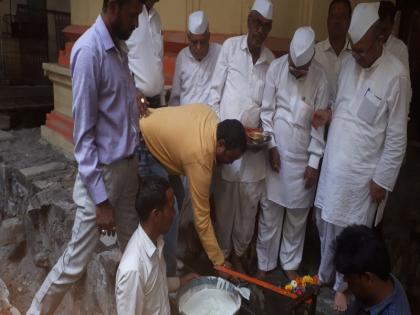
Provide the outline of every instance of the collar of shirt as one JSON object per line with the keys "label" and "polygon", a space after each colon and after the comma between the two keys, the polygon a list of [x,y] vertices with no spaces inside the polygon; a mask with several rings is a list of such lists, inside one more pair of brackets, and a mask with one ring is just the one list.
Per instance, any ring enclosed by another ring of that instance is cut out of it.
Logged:
{"label": "collar of shirt", "polygon": [[381,56],[368,68],[363,68],[364,71],[369,72],[370,72],[377,68],[378,66],[382,61],[384,56],[385,50],[384,48],[382,51],[382,52]]}
{"label": "collar of shirt", "polygon": [[391,278],[394,285],[393,292],[386,298],[380,303],[374,306],[364,309],[371,315],[378,315],[393,301],[396,296],[397,292],[397,284],[393,275],[391,275]]}
{"label": "collar of shirt", "polygon": [[188,45],[187,47],[187,51],[186,56],[192,60],[198,63],[204,62],[208,58],[211,53],[212,47],[211,43],[209,43],[209,49],[207,55],[200,61],[199,61],[193,56],[189,47]]}
{"label": "collar of shirt", "polygon": [[143,5],[143,9],[141,15],[143,15],[147,17],[148,21],[150,21],[154,18],[157,13],[157,11],[153,8],[152,8],[149,10],[148,11],[146,5]]}
{"label": "collar of shirt", "polygon": [[157,252],[159,257],[161,257],[164,244],[163,236],[159,236],[158,240],[157,241],[157,246],[155,246],[155,245],[146,233],[140,223],[138,231],[140,234],[140,238],[144,240],[143,245],[146,252],[149,258],[152,258]]}
{"label": "collar of shirt", "polygon": [[[255,65],[256,66],[260,64],[265,63],[269,64],[270,63],[269,59],[269,55],[265,46],[263,45],[261,48],[261,52],[259,57]],[[244,35],[246,36],[243,36],[240,46],[241,49],[245,51],[250,55],[252,55],[251,54],[248,48],[248,42],[247,44],[248,35]]]}
{"label": "collar of shirt", "polygon": [[98,34],[101,39],[101,42],[105,50],[107,51],[113,48],[116,48],[111,36],[105,24],[101,15],[99,15],[96,20],[94,27]]}
{"label": "collar of shirt", "polygon": [[[323,51],[330,51],[335,54],[336,54],[335,51],[332,46],[328,37],[327,39],[322,42],[321,43],[321,47]],[[344,47],[338,56],[340,56],[346,51],[350,51],[349,47],[350,43],[349,39],[348,38]]]}

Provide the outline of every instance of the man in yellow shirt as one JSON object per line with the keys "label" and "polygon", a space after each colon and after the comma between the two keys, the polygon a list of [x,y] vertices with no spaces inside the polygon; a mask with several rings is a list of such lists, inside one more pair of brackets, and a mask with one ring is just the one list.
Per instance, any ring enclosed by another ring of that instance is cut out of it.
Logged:
{"label": "man in yellow shirt", "polygon": [[227,120],[220,122],[212,109],[206,105],[200,104],[195,104],[176,107],[172,107],[150,110],[150,114],[140,120],[141,135],[148,149],[155,159],[171,174],[183,175],[187,177],[191,192],[194,215],[194,224],[204,249],[214,265],[224,265],[224,256],[216,240],[210,216],[210,206],[209,201],[211,180],[214,167],[218,164],[230,164],[241,157],[246,149],[246,135],[242,124],[236,120]]}

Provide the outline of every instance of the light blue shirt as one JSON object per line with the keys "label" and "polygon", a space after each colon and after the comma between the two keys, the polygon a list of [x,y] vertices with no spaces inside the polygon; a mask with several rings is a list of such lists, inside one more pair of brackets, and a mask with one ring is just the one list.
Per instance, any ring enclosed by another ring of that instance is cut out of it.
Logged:
{"label": "light blue shirt", "polygon": [[98,204],[108,199],[103,177],[103,166],[131,156],[135,151],[138,141],[138,128],[139,114],[136,103],[134,82],[128,67],[127,48],[123,42],[116,47],[101,16],[98,16],[95,23],[83,34],[75,44],[72,51],[70,64],[73,88],[74,150],[75,158],[78,164],[78,170],[83,183],[87,188],[94,203]]}

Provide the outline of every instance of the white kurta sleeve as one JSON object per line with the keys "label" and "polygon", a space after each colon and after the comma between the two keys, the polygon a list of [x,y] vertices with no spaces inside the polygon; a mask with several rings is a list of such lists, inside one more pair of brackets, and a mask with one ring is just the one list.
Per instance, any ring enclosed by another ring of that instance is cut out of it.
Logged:
{"label": "white kurta sleeve", "polygon": [[409,105],[410,89],[410,82],[408,76],[403,76],[398,78],[391,87],[389,97],[387,98],[388,106],[388,125],[387,125],[383,152],[376,167],[374,174],[373,179],[377,184],[389,191],[393,190],[404,157],[407,141],[407,125]]}
{"label": "white kurta sleeve", "polygon": [[[325,135],[325,126],[315,128],[311,126],[311,138],[310,143],[308,148],[309,158],[308,166],[318,170],[320,160],[324,152],[325,146],[324,133]],[[315,100],[315,105],[314,103],[315,110],[326,109],[329,105],[329,92],[327,78],[323,76],[319,78],[319,86]]]}
{"label": "white kurta sleeve", "polygon": [[175,74],[174,74],[170,98],[169,102],[169,106],[180,105],[181,84],[182,54],[182,50],[178,55],[176,61]]}
{"label": "white kurta sleeve", "polygon": [[261,118],[263,130],[272,134],[272,139],[269,144],[269,149],[276,147],[276,143],[274,131],[274,127],[273,120],[276,109],[276,105],[275,98],[276,93],[275,70],[275,63],[272,63],[269,68],[267,72],[264,90],[261,109]]}
{"label": "white kurta sleeve", "polygon": [[138,271],[130,271],[122,273],[117,273],[116,286],[115,290],[116,298],[116,306],[118,315],[132,315],[143,314],[144,303],[145,297],[143,285]]}
{"label": "white kurta sleeve", "polygon": [[212,77],[209,95],[209,104],[211,108],[215,111],[220,119],[220,104],[228,72],[229,56],[229,45],[223,45],[216,64]]}

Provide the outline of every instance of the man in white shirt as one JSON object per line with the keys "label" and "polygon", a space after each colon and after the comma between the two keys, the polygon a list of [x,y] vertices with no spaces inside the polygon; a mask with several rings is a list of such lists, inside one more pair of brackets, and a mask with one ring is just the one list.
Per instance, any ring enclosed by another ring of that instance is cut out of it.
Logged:
{"label": "man in white shirt", "polygon": [[267,170],[266,184],[267,192],[267,197],[262,204],[259,221],[257,245],[258,265],[257,277],[263,278],[266,272],[276,268],[278,257],[284,271],[291,281],[298,276],[297,271],[301,262],[308,214],[313,204],[319,165],[324,149],[324,128],[317,128],[311,127],[311,116],[314,111],[327,108],[329,96],[327,79],[322,66],[313,60],[315,52],[315,34],[311,27],[300,27],[295,33],[290,46],[290,53],[272,62],[267,74],[262,105],[261,119],[264,131],[272,133],[273,138],[269,146],[269,158],[271,169]]}
{"label": "man in white shirt", "polygon": [[394,27],[394,23],[396,12],[396,7],[392,1],[381,1],[379,9],[379,15],[383,21],[383,29],[385,38],[385,42],[384,47],[390,52],[405,65],[409,72],[409,56],[408,49],[404,42],[399,39],[392,34]]}
{"label": "man in white shirt", "polygon": [[221,49],[221,45],[214,43],[210,43],[210,34],[208,22],[203,11],[196,11],[189,16],[187,37],[190,45],[181,50],[177,57],[169,105],[175,105],[197,103],[207,104],[209,100],[210,81]]}
{"label": "man in white shirt", "polygon": [[[273,54],[263,45],[272,27],[272,3],[267,0],[256,0],[248,17],[248,35],[234,37],[226,40],[222,47],[212,80],[210,92],[210,105],[219,116],[221,120],[234,118],[240,120],[245,127],[256,128],[260,126],[260,113],[266,73],[270,64],[274,58]],[[221,178],[215,186],[216,232],[219,244],[227,258],[234,244],[231,259],[235,269],[244,272],[240,257],[244,254],[253,236],[257,208],[263,193],[266,170],[265,151],[254,152],[247,151],[240,160],[223,167],[221,171]]]}
{"label": "man in white shirt", "polygon": [[165,104],[164,85],[163,54],[163,37],[161,27],[161,21],[159,13],[153,7],[158,0],[144,0],[143,10],[139,17],[139,27],[135,29],[130,37],[126,42],[129,49],[129,66],[134,78],[138,94],[138,99],[145,98],[149,104],[149,107],[156,108]]}
{"label": "man in white shirt", "polygon": [[149,177],[141,182],[136,202],[136,209],[140,220],[140,224],[129,241],[118,268],[116,278],[116,294],[117,314],[122,315],[171,315],[168,292],[174,292],[181,286],[199,276],[193,273],[180,278],[178,277],[166,278],[166,266],[162,251],[164,246],[163,235],[167,233],[170,228],[175,215],[174,202],[174,193],[167,180],[159,177]]}
{"label": "man in white shirt", "polygon": [[[170,106],[175,105],[197,103],[208,104],[209,100],[209,93],[211,80],[222,45],[215,43],[210,43],[210,34],[208,21],[203,11],[196,11],[189,16],[187,37],[190,45],[181,50],[177,57],[175,71],[169,103]],[[194,235],[192,202],[186,178],[182,179],[184,188],[182,202],[178,202],[182,208],[180,212],[180,227],[186,227],[186,236],[187,252],[190,254],[198,252],[194,244]]]}
{"label": "man in white shirt", "polygon": [[333,0],[330,4],[328,14],[327,23],[328,35],[329,37],[325,40],[316,44],[316,49],[315,60],[322,65],[327,76],[330,94],[330,101],[333,101],[335,97],[338,77],[343,59],[350,54],[347,35],[351,19],[352,7],[349,0]]}
{"label": "man in white shirt", "polygon": [[[382,25],[378,14],[379,2],[358,4],[354,11],[349,31],[351,41],[352,55],[344,60],[338,82],[338,92],[332,111],[332,117],[315,203],[317,209],[317,221],[321,242],[321,262],[318,275],[321,283],[329,283],[335,272],[333,262],[335,237],[347,226],[353,224],[361,224],[371,227],[376,225],[382,220],[387,194],[393,190],[405,152],[407,137],[407,120],[410,91],[410,81],[407,69],[399,60],[383,47]],[[335,309],[342,311],[347,308],[346,297],[343,293],[346,288],[342,275],[337,274],[334,288],[336,292],[335,301]]]}

